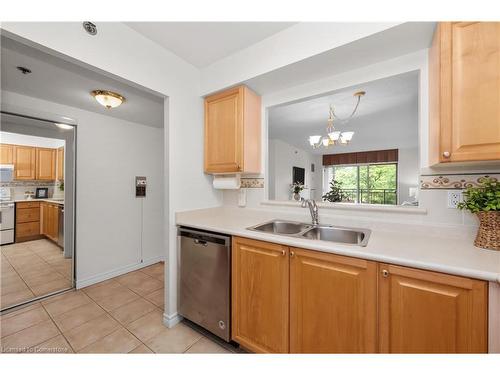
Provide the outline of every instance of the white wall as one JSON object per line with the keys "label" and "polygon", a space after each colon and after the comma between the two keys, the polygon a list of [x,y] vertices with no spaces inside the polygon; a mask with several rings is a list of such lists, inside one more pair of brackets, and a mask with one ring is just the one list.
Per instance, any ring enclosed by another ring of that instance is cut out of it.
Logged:
{"label": "white wall", "polygon": [[0,142],[3,143],[21,145],[37,147],[58,148],[64,146],[65,142],[64,140],[33,136],[29,136],[21,134],[12,133],[1,131],[0,134]]}
{"label": "white wall", "polygon": [[409,197],[409,187],[419,187],[419,157],[418,146],[411,148],[399,148],[398,153],[398,178],[399,200],[399,204],[401,204],[405,201],[413,201],[414,199]]}
{"label": "white wall", "polygon": [[[281,200],[291,200],[290,184],[292,183],[292,171],[293,167],[300,167],[305,169],[305,191],[300,195],[306,198],[320,199],[322,194],[321,189],[321,181],[322,157],[308,152],[293,146],[281,140],[275,139],[269,139],[269,163],[270,167],[269,182],[270,186],[269,189],[270,199]],[[311,164],[315,164],[315,172],[311,173]]]}
{"label": "white wall", "polygon": [[398,25],[400,23],[352,22],[348,24],[340,22],[301,22],[216,62],[201,70],[201,93],[204,95],[278,69],[299,61],[385,30]]}
{"label": "white wall", "polygon": [[167,258],[165,295],[166,299],[165,318],[167,324],[174,324],[177,320],[177,261],[175,211],[215,206],[222,204],[222,194],[211,187],[211,178],[203,174],[203,108],[200,96],[200,74],[199,70],[122,23],[114,22],[98,22],[99,34],[92,37],[83,31],[80,22],[2,22],[1,28],[9,36],[42,46],[59,53],[61,57],[85,64],[143,86],[167,96],[166,104],[164,142],[164,220],[160,222],[165,238],[162,249]]}
{"label": "white wall", "polygon": [[[110,274],[121,273],[141,265],[141,248],[144,262],[149,263],[165,259],[163,229],[163,162],[163,129],[155,128],[75,108],[14,93],[2,91],[2,102],[12,105],[21,106],[71,117],[77,121],[76,194],[76,274],[77,288],[108,278]],[[135,198],[134,184],[136,175],[148,177],[147,196],[143,199]]]}

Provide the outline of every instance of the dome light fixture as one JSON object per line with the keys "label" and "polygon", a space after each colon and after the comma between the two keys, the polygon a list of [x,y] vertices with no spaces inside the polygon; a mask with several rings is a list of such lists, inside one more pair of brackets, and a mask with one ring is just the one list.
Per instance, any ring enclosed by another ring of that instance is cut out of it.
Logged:
{"label": "dome light fixture", "polygon": [[60,123],[55,123],[56,126],[61,129],[65,130],[69,130],[73,129],[73,126],[71,125]]}
{"label": "dome light fixture", "polygon": [[95,90],[90,93],[96,100],[100,104],[108,109],[117,107],[122,104],[126,100],[123,96],[117,93],[111,91],[105,90]]}

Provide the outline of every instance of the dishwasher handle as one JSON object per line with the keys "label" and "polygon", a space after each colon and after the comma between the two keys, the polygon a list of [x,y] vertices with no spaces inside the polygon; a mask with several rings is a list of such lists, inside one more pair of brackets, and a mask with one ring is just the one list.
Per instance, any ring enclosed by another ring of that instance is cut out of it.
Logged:
{"label": "dishwasher handle", "polygon": [[184,237],[189,238],[193,240],[195,244],[203,246],[208,246],[208,243],[213,243],[229,247],[231,242],[231,237],[221,234],[217,234],[208,232],[200,231],[188,228],[182,227],[178,229],[178,237]]}

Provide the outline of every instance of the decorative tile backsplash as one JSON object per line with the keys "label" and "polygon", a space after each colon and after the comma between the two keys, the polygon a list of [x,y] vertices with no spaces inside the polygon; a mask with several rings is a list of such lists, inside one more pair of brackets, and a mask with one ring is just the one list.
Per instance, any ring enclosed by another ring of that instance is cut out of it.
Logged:
{"label": "decorative tile backsplash", "polygon": [[420,189],[464,189],[475,186],[479,186],[482,181],[486,178],[491,178],[496,181],[500,181],[500,174],[452,174],[448,175],[445,174],[441,175],[422,175],[420,182]]}
{"label": "decorative tile backsplash", "polygon": [[264,188],[264,178],[241,178],[241,188]]}
{"label": "decorative tile backsplash", "polygon": [[52,187],[56,184],[57,186],[56,181],[49,181],[29,180],[26,180],[22,181],[0,182],[0,187]]}

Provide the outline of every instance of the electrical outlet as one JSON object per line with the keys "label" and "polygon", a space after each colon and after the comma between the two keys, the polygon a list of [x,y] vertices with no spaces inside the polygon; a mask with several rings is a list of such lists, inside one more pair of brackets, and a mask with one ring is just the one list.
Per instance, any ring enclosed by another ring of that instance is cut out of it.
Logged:
{"label": "electrical outlet", "polygon": [[462,191],[460,190],[450,190],[452,191],[448,191],[448,202],[447,207],[449,208],[456,209],[459,203],[462,202]]}

